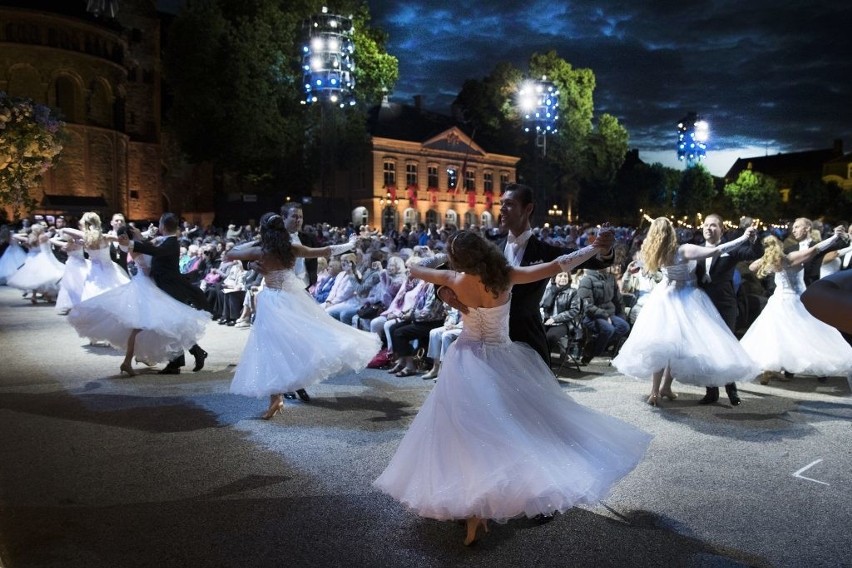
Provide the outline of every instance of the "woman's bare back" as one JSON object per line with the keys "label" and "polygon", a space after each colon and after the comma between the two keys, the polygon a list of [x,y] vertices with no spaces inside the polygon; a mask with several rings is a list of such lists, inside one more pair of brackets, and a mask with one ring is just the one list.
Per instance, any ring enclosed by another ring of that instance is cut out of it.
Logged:
{"label": "woman's bare back", "polygon": [[507,302],[509,298],[511,287],[501,292],[495,296],[492,290],[486,290],[484,285],[478,276],[467,274],[459,271],[454,278],[453,282],[450,286],[455,293],[459,301],[466,306],[472,308],[478,308],[482,307],[489,308],[498,306]]}

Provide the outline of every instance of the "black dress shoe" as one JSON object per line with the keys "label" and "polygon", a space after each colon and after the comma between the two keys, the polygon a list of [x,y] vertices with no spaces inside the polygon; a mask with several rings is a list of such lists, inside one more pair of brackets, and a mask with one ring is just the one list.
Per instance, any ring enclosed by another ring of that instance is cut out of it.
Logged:
{"label": "black dress shoe", "polygon": [[295,400],[296,398],[296,393],[292,392],[287,392],[283,395],[285,399],[290,400]]}
{"label": "black dress shoe", "polygon": [[228,320],[226,323],[227,326],[231,326],[231,327],[235,325],[235,320]]}
{"label": "black dress shoe", "polygon": [[735,383],[730,383],[725,385],[725,389],[728,396],[730,402],[732,406],[737,406],[741,404],[741,400],[738,395],[737,388]]}
{"label": "black dress shoe", "polygon": [[161,375],[180,374],[180,367],[174,367],[167,365],[166,367],[159,371],[157,373]]}
{"label": "black dress shoe", "polygon": [[208,353],[196,345],[195,347],[189,351],[195,356],[195,365],[193,369],[194,373],[200,371],[204,366]]}
{"label": "black dress shoe", "polygon": [[698,402],[703,405],[716,403],[719,399],[719,387],[707,387],[705,396]]}
{"label": "black dress shoe", "polygon": [[296,393],[300,399],[304,402],[310,402],[310,397],[307,392],[303,389],[297,389]]}

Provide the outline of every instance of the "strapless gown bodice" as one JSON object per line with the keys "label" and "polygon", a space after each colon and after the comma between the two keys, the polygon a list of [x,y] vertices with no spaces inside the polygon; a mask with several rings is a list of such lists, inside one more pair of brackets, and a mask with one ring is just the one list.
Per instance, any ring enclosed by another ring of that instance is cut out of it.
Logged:
{"label": "strapless gown bodice", "polygon": [[271,290],[298,291],[305,289],[305,282],[297,276],[292,269],[282,269],[268,272],[264,275],[265,287]]}
{"label": "strapless gown bodice", "polygon": [[458,340],[465,341],[493,344],[510,343],[508,328],[510,301],[499,306],[488,308],[483,307],[470,309],[468,313],[463,315],[464,325]]}
{"label": "strapless gown bodice", "polygon": [[695,270],[697,263],[695,260],[686,261],[678,254],[675,259],[675,264],[662,267],[661,270],[665,279],[665,283],[679,287],[693,285],[696,283]]}
{"label": "strapless gown bodice", "polygon": [[89,259],[94,262],[105,264],[111,261],[109,250],[109,246],[96,249],[86,249],[86,251],[89,255]]}
{"label": "strapless gown bodice", "polygon": [[801,266],[795,267],[787,266],[775,273],[774,278],[777,291],[786,294],[794,294],[799,296],[805,291],[804,272]]}

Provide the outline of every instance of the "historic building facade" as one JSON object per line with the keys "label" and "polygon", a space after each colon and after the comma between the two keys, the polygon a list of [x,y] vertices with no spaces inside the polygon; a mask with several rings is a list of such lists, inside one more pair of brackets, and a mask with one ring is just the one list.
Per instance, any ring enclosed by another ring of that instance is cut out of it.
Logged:
{"label": "historic building facade", "polygon": [[126,0],[121,3],[115,18],[97,17],[86,11],[86,2],[54,2],[38,0],[0,1],[0,89],[15,97],[25,97],[61,110],[69,135],[58,165],[46,174],[42,184],[31,189],[41,207],[37,212],[79,215],[84,210],[95,210],[107,215],[118,211],[133,219],[154,219],[166,208],[161,179],[160,126],[161,122],[160,27],[155,0]]}
{"label": "historic building facade", "polygon": [[474,225],[493,227],[499,214],[499,196],[504,185],[516,181],[516,166],[520,157],[489,152],[474,141],[448,117],[424,111],[417,106],[413,107],[385,102],[373,112],[368,128],[371,133],[371,148],[363,167],[361,187],[352,191],[352,221],[357,225],[366,224],[383,230],[421,223],[441,225],[450,224],[462,228]]}

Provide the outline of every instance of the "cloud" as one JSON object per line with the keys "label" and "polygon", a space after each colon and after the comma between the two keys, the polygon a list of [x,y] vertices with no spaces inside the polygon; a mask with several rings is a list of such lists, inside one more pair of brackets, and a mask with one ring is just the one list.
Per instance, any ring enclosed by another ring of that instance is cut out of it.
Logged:
{"label": "cloud", "polygon": [[675,123],[689,111],[697,111],[710,123],[712,136],[708,148],[708,163],[724,156],[730,161],[710,170],[720,176],[736,159],[769,147],[776,152],[830,147],[836,137],[852,145],[852,57],[852,37],[846,25],[852,18],[852,5],[822,0],[806,4],[800,2],[757,0],[751,2],[710,0],[698,5],[669,0],[596,2],[582,0],[563,3],[498,1],[489,2],[424,0],[417,3],[370,2],[374,24],[389,32],[388,50],[400,60],[400,78],[392,98],[403,102],[422,94],[426,106],[445,113],[466,79],[480,79],[489,74],[498,62],[507,61],[524,70],[531,53],[554,50],[575,67],[590,68],[596,75],[595,109],[616,115],[631,133],[631,146],[639,148],[641,157],[675,155]]}

